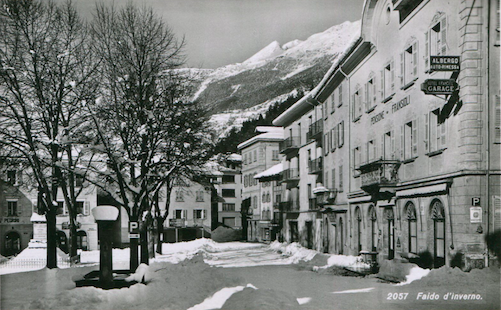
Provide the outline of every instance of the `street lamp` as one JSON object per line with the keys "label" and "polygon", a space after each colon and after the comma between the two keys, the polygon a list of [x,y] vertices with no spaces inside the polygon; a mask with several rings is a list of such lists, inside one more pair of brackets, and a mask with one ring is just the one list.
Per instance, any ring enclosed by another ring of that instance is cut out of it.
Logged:
{"label": "street lamp", "polygon": [[115,206],[99,206],[92,209],[92,214],[98,225],[98,236],[100,243],[100,259],[99,280],[103,288],[113,288],[112,248],[113,225],[118,217],[119,211]]}

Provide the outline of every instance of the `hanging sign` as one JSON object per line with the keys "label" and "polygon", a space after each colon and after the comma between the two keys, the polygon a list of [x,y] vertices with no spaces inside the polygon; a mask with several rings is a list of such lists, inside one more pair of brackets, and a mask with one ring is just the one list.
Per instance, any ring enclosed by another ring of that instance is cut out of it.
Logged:
{"label": "hanging sign", "polygon": [[458,84],[454,80],[450,79],[427,79],[421,85],[421,89],[425,94],[440,95],[450,95],[458,89]]}
{"label": "hanging sign", "polygon": [[430,56],[430,70],[431,72],[436,71],[446,71],[459,72],[460,70],[460,56]]}
{"label": "hanging sign", "polygon": [[470,223],[482,223],[482,208],[480,207],[470,207]]}

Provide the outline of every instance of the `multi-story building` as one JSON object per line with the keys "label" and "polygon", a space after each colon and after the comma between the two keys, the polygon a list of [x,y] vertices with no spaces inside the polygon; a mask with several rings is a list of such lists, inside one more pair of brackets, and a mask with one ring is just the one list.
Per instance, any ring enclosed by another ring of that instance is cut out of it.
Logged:
{"label": "multi-story building", "polygon": [[[243,182],[242,199],[251,198],[250,203],[249,214],[247,239],[254,241],[264,241],[269,240],[271,225],[271,214],[265,213],[266,218],[262,218],[262,184],[258,180],[254,178],[257,174],[266,170],[272,166],[280,162],[279,147],[279,142],[283,140],[283,129],[279,127],[263,126],[257,126],[256,130],[259,134],[239,144],[237,148],[241,151],[242,159],[242,174]],[[270,190],[264,189],[265,199],[267,201],[266,194],[271,195]]]}
{"label": "multi-story building", "polygon": [[211,230],[211,191],[209,187],[203,185],[193,181],[180,179],[172,189],[170,197],[169,212],[164,225],[164,242],[174,242],[192,240],[201,237],[209,237]]}
{"label": "multi-story building", "polygon": [[[323,106],[323,184],[316,189],[326,216],[324,227],[334,228],[333,234],[324,229],[322,246],[332,252],[358,255],[362,251],[377,253],[378,260],[400,258],[412,260],[429,253],[435,267],[447,264],[459,253],[473,266],[481,266],[488,261],[485,235],[501,227],[500,192],[500,158],[499,45],[499,3],[495,1],[460,1],[455,7],[438,0],[366,0],[363,11],[361,34],[338,59],[318,86],[309,94],[277,118],[274,123],[290,130],[319,107]],[[334,234],[337,241],[333,246],[328,237]],[[312,234],[306,229],[305,236]]]}
{"label": "multi-story building", "polygon": [[242,228],[241,210],[242,196],[242,177],[241,173],[242,159],[241,155],[237,154],[232,154],[226,155],[220,154],[216,160],[208,164],[208,173],[211,178],[211,182],[214,186],[218,198],[213,200],[217,204],[217,208],[212,208],[217,210],[217,222],[232,228],[238,229]]}

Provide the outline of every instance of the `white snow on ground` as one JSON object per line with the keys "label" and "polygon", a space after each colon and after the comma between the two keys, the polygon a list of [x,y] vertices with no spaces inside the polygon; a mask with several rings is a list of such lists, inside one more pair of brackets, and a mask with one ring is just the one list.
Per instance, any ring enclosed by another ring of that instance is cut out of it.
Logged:
{"label": "white snow on ground", "polygon": [[409,284],[414,281],[417,280],[419,280],[429,274],[431,270],[429,269],[424,269],[417,266],[414,266],[410,271],[409,275],[406,275],[406,281],[399,283],[396,284],[396,286],[400,286]]}
{"label": "white snow on ground", "polygon": [[348,290],[332,292],[333,294],[337,294],[354,293],[360,293],[369,292],[373,290],[375,288],[373,287],[369,288],[358,289]]}
{"label": "white snow on ground", "polygon": [[300,306],[301,305],[305,304],[309,302],[310,302],[312,298],[308,297],[305,297],[301,298],[297,298],[297,300]]}
{"label": "white snow on ground", "polygon": [[215,293],[211,296],[207,298],[201,303],[194,306],[186,310],[201,310],[220,309],[229,298],[235,293],[241,291],[247,287],[257,289],[256,287],[251,284],[247,284],[247,286],[242,286],[230,287],[224,288]]}

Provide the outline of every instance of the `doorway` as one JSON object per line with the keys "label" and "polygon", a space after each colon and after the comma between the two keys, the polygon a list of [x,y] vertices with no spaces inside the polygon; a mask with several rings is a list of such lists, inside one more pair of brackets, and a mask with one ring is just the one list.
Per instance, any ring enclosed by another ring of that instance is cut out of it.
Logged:
{"label": "doorway", "polygon": [[343,219],[341,216],[339,219],[339,253],[337,254],[343,254],[344,250],[344,230]]}
{"label": "doorway", "polygon": [[17,232],[13,231],[9,232],[5,235],[5,250],[4,254],[5,256],[9,256],[17,254],[21,251],[21,241],[20,236]]}
{"label": "doorway", "polygon": [[437,199],[432,202],[431,213],[431,217],[433,221],[434,251],[434,268],[438,268],[445,265],[445,214],[443,205],[440,200]]}
{"label": "doorway", "polygon": [[388,258],[389,260],[393,259],[395,255],[394,224],[394,215],[393,208],[390,207],[385,209],[385,216],[387,221],[387,225],[388,231],[387,230],[388,240]]}

